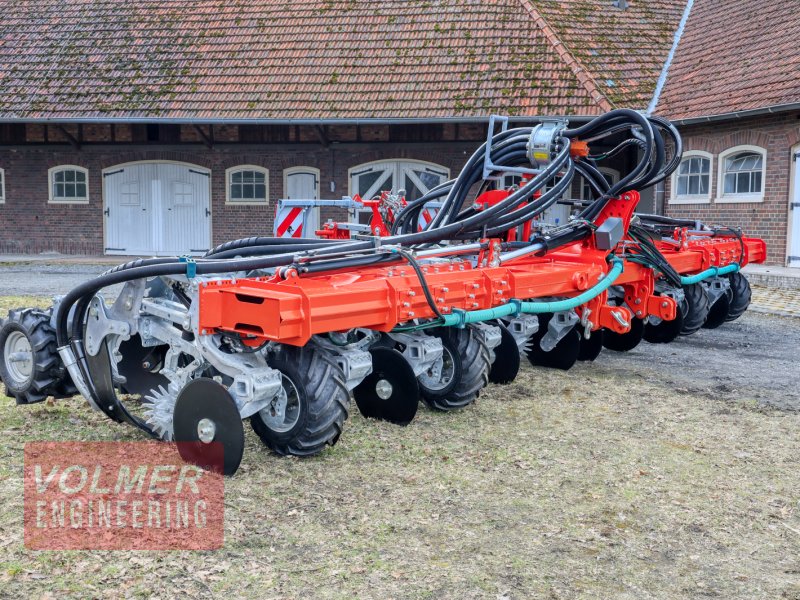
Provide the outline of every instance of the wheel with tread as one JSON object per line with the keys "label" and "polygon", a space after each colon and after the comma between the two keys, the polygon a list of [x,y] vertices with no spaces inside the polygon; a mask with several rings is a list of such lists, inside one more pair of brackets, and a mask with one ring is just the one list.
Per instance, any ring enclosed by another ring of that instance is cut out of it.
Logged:
{"label": "wheel with tread", "polygon": [[0,377],[5,385],[7,395],[15,398],[18,404],[30,404],[43,401],[49,396],[60,397],[70,396],[75,393],[75,389],[58,355],[55,332],[50,324],[51,310],[29,309],[10,310],[8,317],[0,325]]}
{"label": "wheel with tread", "polygon": [[491,367],[490,352],[478,330],[470,325],[462,329],[454,327],[443,328],[437,333],[444,343],[456,349],[455,358],[459,375],[456,379],[456,383],[449,392],[443,395],[438,394],[432,395],[421,389],[422,398],[426,405],[435,410],[446,411],[462,408],[474,402],[479,395],[481,389],[487,385]]}
{"label": "wheel with tread", "polygon": [[283,374],[283,392],[266,407],[250,418],[252,428],[266,446],[281,455],[308,456],[321,452],[325,447],[334,445],[340,436],[349,412],[350,395],[345,383],[345,378],[339,366],[323,351],[310,344],[302,348],[283,346],[268,359],[270,366]]}
{"label": "wheel with tread", "polygon": [[728,275],[732,292],[732,296],[729,311],[725,321],[732,321],[738,319],[748,308],[751,300],[752,292],[749,282],[745,276],[737,272]]}
{"label": "wheel with tread", "polygon": [[704,325],[709,309],[709,299],[706,287],[699,283],[683,286],[687,309],[680,333],[682,335],[690,335],[698,331]]}
{"label": "wheel with tread", "polygon": [[594,362],[603,350],[603,341],[605,333],[603,329],[599,329],[595,331],[592,331],[590,336],[587,340],[584,336],[581,336],[578,357],[578,361],[587,362]]}
{"label": "wheel with tread", "polygon": [[731,301],[734,293],[729,288],[722,294],[718,298],[710,307],[705,321],[703,327],[707,329],[715,329],[725,323],[729,314]]}

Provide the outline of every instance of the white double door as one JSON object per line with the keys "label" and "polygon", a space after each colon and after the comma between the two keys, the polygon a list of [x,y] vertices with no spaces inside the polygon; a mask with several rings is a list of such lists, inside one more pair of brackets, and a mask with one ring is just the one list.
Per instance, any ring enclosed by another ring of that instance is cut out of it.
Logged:
{"label": "white double door", "polygon": [[136,163],[107,169],[103,172],[105,207],[104,212],[106,237],[105,250],[106,254],[137,255],[167,255],[202,254],[210,248],[210,171],[194,166],[169,163]]}

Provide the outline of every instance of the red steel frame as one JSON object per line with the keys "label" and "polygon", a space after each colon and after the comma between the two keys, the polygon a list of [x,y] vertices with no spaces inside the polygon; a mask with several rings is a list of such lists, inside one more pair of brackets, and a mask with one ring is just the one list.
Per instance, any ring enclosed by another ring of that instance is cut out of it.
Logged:
{"label": "red steel frame", "polygon": [[[202,282],[199,294],[199,320],[201,333],[233,332],[250,337],[254,345],[268,340],[299,346],[308,342],[312,335],[358,328],[366,328],[386,332],[410,320],[434,317],[415,271],[407,263],[363,268],[301,277],[293,269],[281,276]],[[486,240],[488,249],[481,252],[477,266],[456,257],[450,262],[422,266],[427,284],[441,313],[446,314],[458,309],[467,311],[490,308],[508,303],[512,299],[531,299],[553,297],[573,297],[591,287],[608,272],[607,251],[597,249],[593,236],[539,257],[530,254],[496,267],[500,240]],[[671,321],[676,315],[676,302],[670,298],[654,295],[655,277],[652,269],[626,260],[623,272],[613,284],[624,287],[626,304],[622,306],[609,306],[605,292],[577,309],[593,329],[605,328],[621,333],[628,331],[631,318],[652,315]],[[698,273],[710,267],[763,262],[766,257],[766,246],[761,239],[728,237],[689,237],[684,230],[677,230],[675,244],[660,244],[662,252],[673,267],[682,274]],[[621,217],[626,232],[639,198],[638,192],[629,192],[609,202],[595,222],[598,226],[609,217]]]}

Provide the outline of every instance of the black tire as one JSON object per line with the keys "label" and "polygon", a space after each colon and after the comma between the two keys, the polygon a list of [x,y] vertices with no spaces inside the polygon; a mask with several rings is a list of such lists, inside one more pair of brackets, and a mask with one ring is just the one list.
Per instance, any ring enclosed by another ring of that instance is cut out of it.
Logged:
{"label": "black tire", "polygon": [[732,298],[730,303],[730,307],[726,321],[732,321],[739,318],[747,309],[751,301],[752,292],[749,282],[745,276],[738,272],[728,275],[732,292]]}
{"label": "black tire", "polygon": [[539,327],[537,333],[531,337],[530,346],[526,353],[528,360],[532,365],[563,370],[568,370],[577,362],[581,345],[581,336],[576,328],[571,329],[556,345],[551,351],[547,352],[541,348],[540,342],[547,332],[549,322],[553,314],[547,314],[539,316]]}
{"label": "black tire", "polygon": [[437,337],[441,340],[443,347],[443,352],[444,368],[450,370],[450,378],[446,385],[435,387],[426,384],[424,374],[417,378],[421,397],[432,401],[446,398],[455,388],[462,376],[462,371],[463,367],[456,337],[449,335],[452,328],[448,327],[433,329],[430,334]]}
{"label": "black tire", "polygon": [[481,389],[488,384],[488,378],[491,367],[490,352],[478,330],[470,325],[464,328],[451,327],[442,329],[440,335],[444,343],[452,344],[457,350],[456,355],[459,360],[460,373],[452,390],[444,396],[427,396],[423,393],[422,398],[426,405],[435,410],[446,411],[463,408],[475,401],[479,395]]}
{"label": "black tire", "polygon": [[687,307],[687,311],[684,317],[683,326],[680,332],[681,335],[690,335],[698,331],[704,325],[709,309],[709,298],[706,288],[700,283],[683,286]]}
{"label": "black tire", "polygon": [[[30,404],[44,401],[48,396],[61,397],[74,395],[74,387],[58,355],[55,332],[50,325],[51,312],[35,309],[17,309],[9,312],[8,317],[0,326],[0,377],[5,385],[7,395],[15,398],[18,404]],[[13,345],[15,340],[29,346],[31,355],[29,366],[21,370],[12,364],[10,356],[6,356],[7,346]]]}
{"label": "black tire", "polygon": [[498,322],[501,332],[501,341],[500,345],[494,348],[495,359],[491,367],[489,374],[489,381],[496,384],[503,385],[512,383],[518,374],[520,366],[520,355],[519,348],[514,337],[504,324]]}
{"label": "black tire", "polygon": [[253,429],[266,446],[281,455],[308,456],[321,452],[325,447],[334,445],[340,436],[349,413],[350,397],[341,368],[323,351],[309,345],[302,348],[283,346],[268,361],[271,367],[281,371],[284,377],[284,389],[291,391],[293,387],[297,397],[297,411],[292,423],[285,429],[269,425],[262,417],[262,411],[268,411],[270,406],[253,415],[250,420]]}
{"label": "black tire", "polygon": [[630,331],[622,334],[608,330],[604,331],[603,346],[610,350],[621,352],[626,352],[634,349],[640,344],[643,338],[645,328],[644,321],[638,318],[632,318]]}
{"label": "black tire", "polygon": [[598,329],[600,330],[592,331],[589,340],[582,336],[581,337],[578,357],[578,361],[587,362],[594,362],[603,350],[603,342],[605,333],[603,329]]}

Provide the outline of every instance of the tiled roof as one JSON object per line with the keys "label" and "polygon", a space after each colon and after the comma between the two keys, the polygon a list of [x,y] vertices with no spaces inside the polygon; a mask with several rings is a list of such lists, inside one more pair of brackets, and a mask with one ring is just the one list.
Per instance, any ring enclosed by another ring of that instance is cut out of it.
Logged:
{"label": "tiled roof", "polygon": [[670,45],[682,3],[675,0],[634,0],[626,11],[617,9],[607,0],[157,0],[2,0],[0,26],[0,118],[306,119],[435,118],[486,116],[494,111],[509,114],[598,114],[614,105],[645,106]]}
{"label": "tiled roof", "polygon": [[797,0],[758,2],[750,0],[695,0],[657,107],[657,112],[674,119],[687,119],[769,107],[800,102],[800,6]]}

